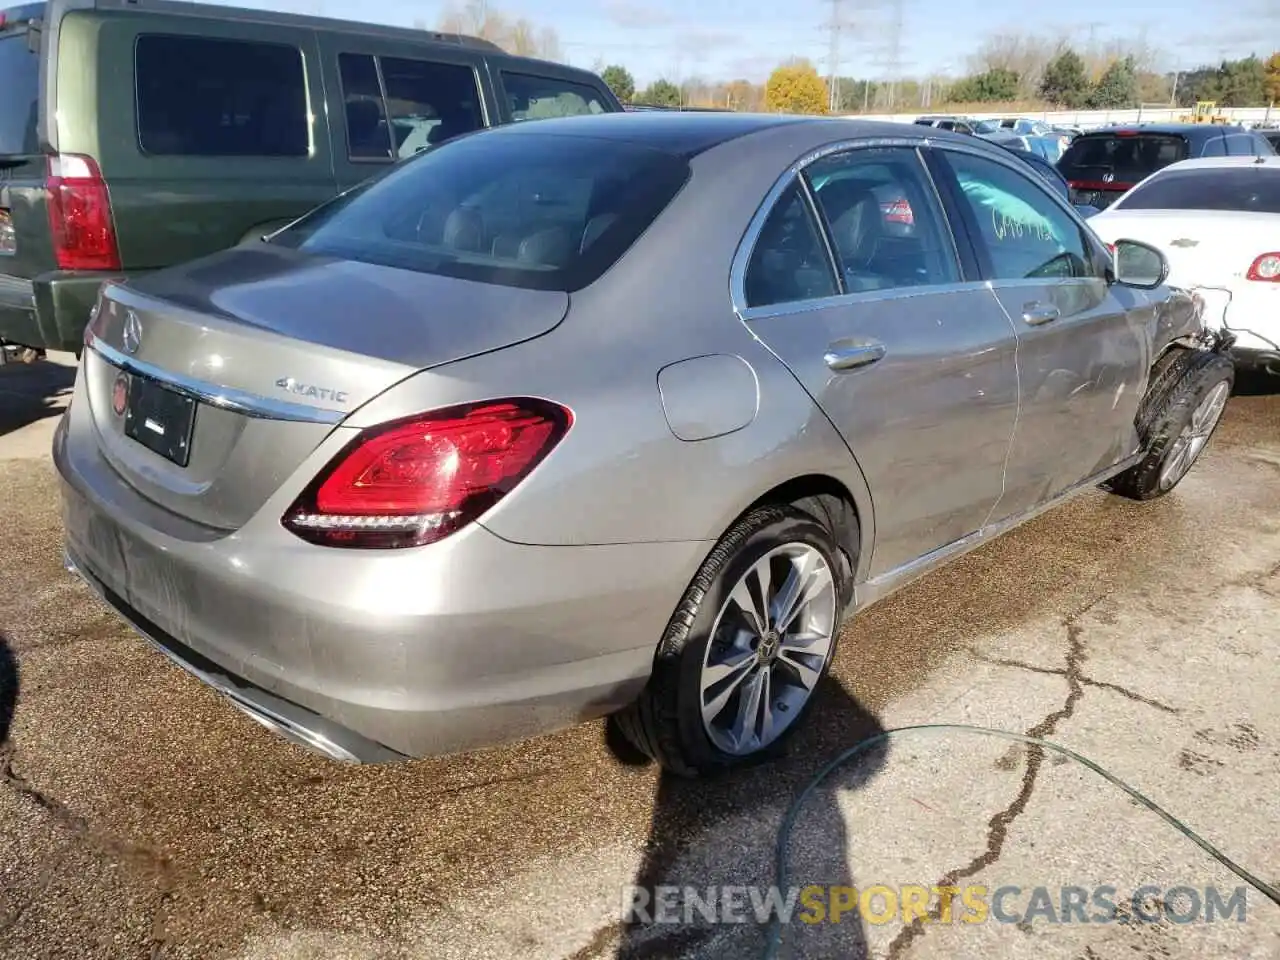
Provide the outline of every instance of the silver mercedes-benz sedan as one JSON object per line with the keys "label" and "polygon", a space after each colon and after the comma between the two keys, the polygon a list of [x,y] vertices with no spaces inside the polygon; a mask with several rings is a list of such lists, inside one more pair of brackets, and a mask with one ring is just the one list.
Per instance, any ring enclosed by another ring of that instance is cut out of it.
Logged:
{"label": "silver mercedes-benz sedan", "polygon": [[643,113],[542,121],[469,135],[397,165],[266,239],[103,290],[89,327],[73,400],[53,441],[65,502],[67,563],[148,640],[266,726],[339,760],[373,762],[466,749],[609,714],[637,745],[678,774],[712,773],[777,747],[800,720],[831,658],[844,617],[1073,493],[1099,484],[1138,500],[1165,494],[1187,471],[1219,421],[1233,369],[1201,332],[1196,299],[1163,286],[1167,266],[1157,250],[1121,240],[1109,251],[1038,174],[996,145],[919,127],[779,116]]}

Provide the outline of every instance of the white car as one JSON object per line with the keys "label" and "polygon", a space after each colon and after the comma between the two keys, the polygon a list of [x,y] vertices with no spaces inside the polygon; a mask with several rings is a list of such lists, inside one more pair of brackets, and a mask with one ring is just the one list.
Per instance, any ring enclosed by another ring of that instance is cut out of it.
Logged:
{"label": "white car", "polygon": [[1122,239],[1142,241],[1163,251],[1169,263],[1169,284],[1197,291],[1205,299],[1205,327],[1224,327],[1238,336],[1233,350],[1238,363],[1280,375],[1280,156],[1262,157],[1236,156],[1184,160],[1161,169],[1140,182],[1107,209],[1089,218],[1090,225],[1108,245]]}

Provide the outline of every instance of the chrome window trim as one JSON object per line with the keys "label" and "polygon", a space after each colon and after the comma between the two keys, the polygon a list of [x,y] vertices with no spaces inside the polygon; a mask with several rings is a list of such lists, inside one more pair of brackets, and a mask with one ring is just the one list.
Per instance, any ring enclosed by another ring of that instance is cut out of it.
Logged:
{"label": "chrome window trim", "polygon": [[159,382],[178,393],[205,404],[255,419],[268,419],[336,425],[348,416],[348,411],[316,407],[264,396],[241,390],[219,386],[167,370],[129,356],[109,345],[95,334],[91,332],[86,335],[85,345],[112,366]]}
{"label": "chrome window trim", "polygon": [[[832,142],[811,150],[790,165],[768,191],[745,231],[732,260],[730,274],[730,296],[735,313],[744,322],[809,312],[826,308],[918,296],[927,296],[989,288],[986,279],[964,280],[945,284],[892,288],[888,290],[838,293],[834,296],[753,307],[747,305],[745,290],[745,275],[756,243],[765,223],[783,193],[799,178],[802,185],[802,193],[812,212],[814,201],[806,180],[800,175],[808,166],[830,155],[862,149],[905,148],[917,151],[937,145],[939,141],[926,135],[922,137],[880,137]],[[942,219],[942,224],[947,230],[958,271],[962,267],[956,246],[955,227],[950,223],[927,163],[919,157],[925,176],[924,184],[933,190]],[[820,218],[817,224],[830,260],[839,263]],[[845,286],[837,268],[835,272],[838,291]],[[991,156],[987,148],[970,151],[980,156]]]}

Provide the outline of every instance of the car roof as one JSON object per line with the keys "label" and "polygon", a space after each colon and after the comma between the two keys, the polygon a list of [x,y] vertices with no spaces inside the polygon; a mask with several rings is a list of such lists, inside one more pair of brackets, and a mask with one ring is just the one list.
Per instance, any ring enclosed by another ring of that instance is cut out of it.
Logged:
{"label": "car roof", "polygon": [[1153,123],[1151,124],[1118,124],[1085,131],[1082,136],[1113,135],[1121,134],[1126,135],[1155,134],[1153,135],[1208,136],[1221,132],[1229,132],[1233,133],[1248,132],[1240,125],[1224,124],[1168,123]]}
{"label": "car roof", "polygon": [[1187,159],[1164,167],[1158,173],[1169,171],[1179,171],[1244,167],[1257,168],[1280,171],[1280,154],[1271,156],[1230,156]]}
{"label": "car roof", "polygon": [[622,112],[547,119],[503,125],[485,131],[486,136],[552,135],[587,137],[639,144],[689,158],[729,141],[781,127],[804,128],[805,140],[814,144],[878,137],[926,137],[930,140],[972,144],[974,137],[930,127],[927,134],[916,124],[829,117],[783,114],[760,114],[731,112],[626,111]]}
{"label": "car roof", "polygon": [[[125,13],[135,15],[158,14],[237,22],[264,23],[357,35],[386,37],[474,50],[489,56],[513,59],[511,55],[491,41],[467,35],[412,28],[387,26],[369,22],[254,8],[246,8],[175,0],[50,0],[45,4],[31,5],[40,8],[47,7],[45,14],[50,20],[59,20],[63,14],[75,10],[90,10]],[[557,64],[560,69],[580,73],[587,71]]]}

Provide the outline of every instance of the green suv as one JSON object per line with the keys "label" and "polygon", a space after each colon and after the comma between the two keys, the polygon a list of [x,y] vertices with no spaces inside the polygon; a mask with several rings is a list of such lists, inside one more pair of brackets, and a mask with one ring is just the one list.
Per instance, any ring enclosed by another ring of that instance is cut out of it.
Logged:
{"label": "green suv", "polygon": [[508,55],[492,43],[468,37],[302,16],[162,0],[55,0],[0,11],[0,340],[36,348],[78,350],[100,283],[193,259],[270,232],[396,161],[461,133],[508,122],[584,113],[621,112],[622,106],[597,75],[562,65]]}

